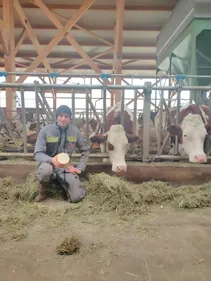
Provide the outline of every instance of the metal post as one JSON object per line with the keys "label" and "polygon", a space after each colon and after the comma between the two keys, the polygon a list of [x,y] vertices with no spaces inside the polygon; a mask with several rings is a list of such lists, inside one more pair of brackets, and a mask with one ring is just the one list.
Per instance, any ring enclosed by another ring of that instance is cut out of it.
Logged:
{"label": "metal post", "polygon": [[39,93],[38,84],[40,84],[36,81],[34,82],[35,86],[35,92],[36,108],[36,114],[37,130],[37,134],[39,133],[40,129],[40,119],[39,104]]}
{"label": "metal post", "polygon": [[[107,88],[103,89],[102,93],[103,97],[103,132],[105,135],[106,131],[106,89]],[[106,143],[104,143],[104,151],[103,151],[105,154],[106,150]]]}
{"label": "metal post", "polygon": [[[180,102],[181,92],[180,89],[177,93],[177,100],[176,115],[176,125],[180,124],[179,123],[179,118],[180,106]],[[174,153],[177,154],[178,154],[179,148],[179,143],[178,136],[176,136],[175,139]]]}
{"label": "metal post", "polygon": [[[156,88],[155,93],[155,110],[156,112],[157,102],[157,92],[158,90]],[[156,77],[156,86],[158,83],[158,79]]]}
{"label": "metal post", "polygon": [[124,102],[125,92],[123,89],[121,92],[121,111],[120,118],[121,124],[124,128]]}
{"label": "metal post", "polygon": [[73,88],[72,93],[72,122],[74,126],[75,124],[75,91]]}
{"label": "metal post", "polygon": [[[89,112],[90,120],[92,117],[92,111],[91,106]],[[90,98],[92,101],[92,88],[90,91]],[[90,78],[90,85],[92,85],[92,78]]]}
{"label": "metal post", "polygon": [[103,94],[102,92],[103,96],[103,132],[105,135],[106,131],[106,89],[103,89]]}
{"label": "metal post", "polygon": [[161,90],[160,99],[160,109],[159,122],[158,135],[158,139],[157,154],[160,151],[162,138],[162,130],[163,114],[163,104],[164,92],[165,91]]}
{"label": "metal post", "polygon": [[27,145],[27,138],[26,125],[26,121],[25,106],[24,91],[23,87],[21,90],[21,97],[22,113],[22,118],[23,132],[24,148],[24,153],[27,153],[28,152]]}
{"label": "metal post", "polygon": [[87,89],[85,90],[86,96],[86,139],[88,143],[89,141],[89,90]]}
{"label": "metal post", "polygon": [[[133,124],[133,134],[136,135],[136,131],[137,127],[136,129],[137,112],[137,96],[138,92],[136,89],[134,92],[134,102],[133,117],[133,121],[134,119]],[[136,153],[135,152],[135,146],[133,142],[132,149],[132,154]]]}
{"label": "metal post", "polygon": [[196,102],[195,100],[196,104],[197,112],[199,115],[200,111],[199,107],[200,105],[200,100],[202,96],[202,92],[204,91],[200,91],[200,95],[198,91],[195,92],[195,96]]}
{"label": "metal post", "polygon": [[143,118],[143,152],[142,161],[144,162],[148,162],[149,160],[149,152],[150,134],[150,112],[151,94],[152,90],[151,86],[152,86],[151,82],[145,82],[144,84],[145,88],[144,95],[144,99]]}

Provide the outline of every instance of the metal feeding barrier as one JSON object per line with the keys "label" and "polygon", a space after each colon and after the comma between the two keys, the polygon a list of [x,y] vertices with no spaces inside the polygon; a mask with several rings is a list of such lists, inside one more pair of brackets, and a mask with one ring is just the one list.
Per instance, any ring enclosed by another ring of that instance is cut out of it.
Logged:
{"label": "metal feeding barrier", "polygon": [[[74,124],[76,110],[75,105],[75,100],[77,93],[83,91],[85,94],[86,105],[85,112],[86,120],[85,124],[86,130],[85,138],[89,141],[89,129],[90,111],[92,111],[99,125],[98,128],[102,129],[102,133],[106,133],[106,119],[107,95],[107,91],[113,90],[117,90],[121,91],[121,105],[120,122],[124,127],[125,90],[132,90],[133,92],[132,98],[133,102],[133,117],[134,121],[133,128],[133,133],[135,134],[137,130],[136,124],[137,116],[137,101],[139,96],[140,90],[142,90],[143,102],[143,141],[141,161],[145,162],[149,162],[156,159],[173,160],[180,160],[187,159],[187,157],[181,156],[178,155],[178,140],[176,137],[175,155],[166,155],[162,154],[163,150],[169,139],[169,135],[168,132],[164,140],[162,140],[162,135],[163,111],[165,110],[170,122],[177,125],[181,102],[181,95],[183,91],[198,92],[199,97],[201,92],[211,91],[211,86],[184,86],[181,82],[173,86],[161,86],[155,85],[150,82],[145,82],[144,85],[104,85],[70,84],[41,84],[36,81],[33,83],[26,83],[22,84],[14,83],[0,83],[1,90],[12,88],[21,91],[22,115],[23,133],[24,153],[28,153],[27,140],[25,101],[25,97],[28,91],[35,91],[36,109],[37,134],[40,130],[40,106],[49,122],[55,122],[55,116],[50,107],[43,92],[48,89],[71,91],[72,107],[72,120]],[[150,154],[150,113],[152,102],[152,91],[160,91],[160,102],[159,109],[160,113],[159,118],[159,125],[157,139],[157,149],[156,154]],[[95,89],[100,90],[103,103],[102,115],[100,116],[92,101],[90,94],[90,91]],[[169,105],[164,98],[164,92],[166,91],[173,92],[176,97],[176,118],[172,117]],[[120,76],[126,78],[139,78],[144,79],[148,78],[152,79],[163,78],[167,79],[176,77],[174,75],[154,76],[115,75],[110,75],[102,79]],[[137,159],[134,144],[132,147],[132,152],[129,156],[130,159]],[[28,75],[35,76],[35,73],[24,73],[7,73],[10,75]],[[0,116],[2,121],[9,126],[7,120],[5,120],[4,114],[1,112]],[[92,156],[98,158],[102,157],[106,158],[108,157],[106,153],[97,155]],[[85,74],[80,77],[99,77],[99,75],[85,75]],[[198,107],[200,104],[200,99],[195,100]],[[46,73],[41,73],[40,76],[46,76]],[[74,78],[74,74],[69,75]],[[75,153],[73,157],[78,157]],[[189,78],[193,76],[184,76]],[[20,147],[18,147],[18,151],[20,152]],[[78,73],[76,76],[79,77]],[[63,76],[68,76],[67,74]]]}

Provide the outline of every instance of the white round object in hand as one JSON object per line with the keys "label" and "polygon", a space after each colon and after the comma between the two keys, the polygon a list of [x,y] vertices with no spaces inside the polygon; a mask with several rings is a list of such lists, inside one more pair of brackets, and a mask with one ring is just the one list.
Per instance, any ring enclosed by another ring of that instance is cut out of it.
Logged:
{"label": "white round object in hand", "polygon": [[61,153],[57,155],[57,162],[58,160],[59,164],[64,165],[64,166],[68,164],[70,160],[69,155],[65,153]]}

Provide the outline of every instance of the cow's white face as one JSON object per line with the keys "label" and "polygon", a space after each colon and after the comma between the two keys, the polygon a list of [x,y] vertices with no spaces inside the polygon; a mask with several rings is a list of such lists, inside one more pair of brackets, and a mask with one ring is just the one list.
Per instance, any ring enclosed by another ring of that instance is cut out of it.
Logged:
{"label": "cow's white face", "polygon": [[207,157],[205,153],[204,152],[204,144],[205,138],[207,134],[207,131],[203,122],[200,115],[196,114],[188,114],[184,119],[180,127],[178,126],[173,125],[167,130],[169,131],[171,135],[178,135],[181,141],[181,145],[184,150],[185,154],[189,157],[189,162],[198,163],[203,163],[207,162]]}
{"label": "cow's white face", "polygon": [[122,125],[112,125],[107,133],[103,136],[99,136],[97,135],[90,138],[91,142],[97,142],[101,143],[106,142],[106,148],[108,153],[109,159],[112,165],[112,170],[116,173],[127,170],[127,166],[125,160],[125,156],[129,148],[129,144],[138,140],[138,136],[130,136],[126,135],[125,131]]}
{"label": "cow's white face", "polygon": [[125,156],[129,148],[129,144],[128,139],[126,136],[124,129],[121,125],[112,125],[110,129],[107,134],[107,141],[106,146],[109,158],[112,165],[112,171],[117,172],[121,171],[125,171],[127,170],[127,166],[125,160]]}

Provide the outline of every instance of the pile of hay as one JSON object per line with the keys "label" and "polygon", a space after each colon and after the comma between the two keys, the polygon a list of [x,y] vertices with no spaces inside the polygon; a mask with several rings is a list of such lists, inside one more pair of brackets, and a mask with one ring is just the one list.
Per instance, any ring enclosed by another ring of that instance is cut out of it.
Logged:
{"label": "pile of hay", "polygon": [[[6,240],[10,239],[15,240],[20,240],[26,237],[28,232],[27,229],[28,226],[33,225],[34,220],[37,219],[46,217],[47,219],[51,218],[58,217],[58,210],[54,210],[50,212],[48,208],[44,207],[40,208],[37,203],[33,203],[35,198],[38,193],[38,183],[36,179],[34,174],[30,174],[27,179],[25,184],[17,184],[10,178],[6,178],[0,179],[0,206],[1,204],[0,213],[0,240]],[[54,198],[64,198],[61,196],[61,192],[57,192],[56,188],[54,187],[49,190],[49,195]],[[64,217],[61,215],[60,220]]]}
{"label": "pile of hay", "polygon": [[74,253],[78,253],[81,246],[81,242],[79,240],[77,236],[74,235],[70,237],[66,237],[61,244],[57,246],[56,250],[58,254],[63,255],[72,255]]}
{"label": "pile of hay", "polygon": [[85,212],[91,214],[99,214],[112,212],[120,216],[125,216],[136,213],[141,214],[146,213],[150,206],[155,205],[160,205],[169,204],[181,208],[194,208],[211,207],[211,182],[198,186],[187,186],[176,188],[171,185],[171,184],[159,181],[152,181],[139,184],[134,184],[123,179],[115,176],[112,177],[104,173],[99,173],[101,174],[89,175],[89,180],[86,182],[85,187],[87,191],[87,195],[83,202],[81,209]]}
{"label": "pile of hay", "polygon": [[[38,193],[38,183],[34,174],[31,174],[24,185],[18,185],[13,182],[11,178],[0,179],[0,240],[8,239],[19,240],[27,236],[29,226],[32,226],[36,219],[41,219],[46,224],[53,227],[61,227],[68,223],[68,220],[88,217],[99,218],[105,222],[123,218],[126,221],[132,221],[131,217],[139,216],[148,212],[152,206],[168,204],[177,208],[202,208],[211,206],[211,181],[200,186],[187,186],[176,188],[167,183],[156,181],[147,182],[140,184],[134,184],[116,176],[110,176],[104,173],[88,175],[88,181],[84,182],[86,193],[84,200],[77,204],[70,204],[70,207],[62,210],[57,209],[53,210],[46,206],[41,206],[33,201]],[[64,190],[54,187],[49,189],[49,197],[64,199]]]}

